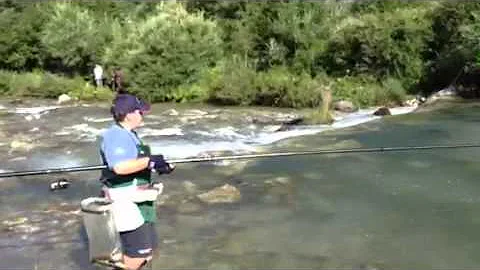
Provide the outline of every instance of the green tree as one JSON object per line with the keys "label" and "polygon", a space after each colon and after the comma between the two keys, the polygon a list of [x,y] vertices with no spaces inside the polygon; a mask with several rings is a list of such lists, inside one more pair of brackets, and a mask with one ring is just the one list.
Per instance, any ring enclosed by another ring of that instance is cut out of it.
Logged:
{"label": "green tree", "polygon": [[429,45],[429,50],[426,56],[427,62],[425,66],[426,74],[422,81],[422,87],[426,93],[436,90],[441,89],[453,83],[458,83],[461,78],[473,71],[472,66],[476,61],[476,58],[479,52],[478,41],[478,29],[479,20],[478,15],[480,11],[480,3],[472,1],[451,2],[447,1],[441,3],[432,13],[431,17],[434,36],[432,41]]}
{"label": "green tree", "polygon": [[44,54],[44,49],[41,43],[41,33],[43,24],[46,18],[45,14],[39,8],[39,4],[31,4],[27,6],[14,6],[5,4],[0,12],[0,69],[21,70],[31,70],[35,68],[41,67]]}
{"label": "green tree", "polygon": [[51,59],[54,60],[58,59],[61,63],[60,70],[67,71],[71,73],[89,74],[93,64],[102,58],[106,45],[112,38],[109,18],[103,17],[96,17],[88,10],[76,4],[55,3],[51,15],[44,27],[41,39]]}
{"label": "green tree", "polygon": [[164,101],[176,99],[174,89],[180,85],[193,83],[199,79],[199,74],[203,69],[213,66],[221,57],[221,42],[219,30],[214,22],[203,18],[203,14],[188,14],[181,4],[159,3],[155,14],[145,20],[131,21],[122,28],[117,25],[112,46],[108,48],[104,60],[112,66],[119,66],[126,70],[132,87],[131,91],[138,93],[155,101]]}
{"label": "green tree", "polygon": [[365,74],[370,74],[380,78],[393,76],[401,79],[407,89],[415,86],[421,80],[423,73],[424,61],[423,56],[429,42],[433,37],[430,21],[426,15],[432,10],[430,4],[426,3],[424,7],[405,8],[389,12],[381,12],[367,13],[357,17],[348,17],[340,24],[329,43],[327,51],[319,60],[331,75],[337,76]]}

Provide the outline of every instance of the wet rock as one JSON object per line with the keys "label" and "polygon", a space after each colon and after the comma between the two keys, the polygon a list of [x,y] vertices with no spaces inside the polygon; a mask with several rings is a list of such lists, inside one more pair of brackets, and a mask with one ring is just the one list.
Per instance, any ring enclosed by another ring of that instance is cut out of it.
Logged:
{"label": "wet rock", "polygon": [[39,226],[35,226],[30,224],[21,224],[21,225],[10,227],[10,230],[13,231],[17,233],[28,233],[26,234],[36,233],[40,232],[42,230]]}
{"label": "wet rock", "polygon": [[267,126],[266,126],[262,129],[266,132],[270,132],[271,133],[279,131],[282,127],[282,125],[269,125]]}
{"label": "wet rock", "polygon": [[203,207],[195,203],[191,202],[187,202],[180,204],[178,208],[177,207],[177,212],[181,214],[195,214],[201,212],[203,209]]}
{"label": "wet rock", "polygon": [[231,270],[238,269],[238,268],[233,266],[226,263],[219,262],[215,262],[208,266],[208,270]]}
{"label": "wet rock", "polygon": [[304,122],[304,118],[302,117],[298,117],[290,120],[288,120],[282,123],[280,127],[276,130],[276,132],[292,130],[293,126],[298,125]]}
{"label": "wet rock", "polygon": [[264,182],[266,195],[265,198],[267,201],[276,203],[285,202],[290,205],[293,205],[294,201],[294,195],[295,191],[292,182],[286,177],[279,177],[272,180],[268,180]]}
{"label": "wet rock", "polygon": [[66,203],[60,203],[62,204],[52,206],[47,208],[46,208],[44,212],[48,213],[51,212],[57,212],[69,214],[73,214],[77,215],[80,214],[81,210],[79,206]]}
{"label": "wet rock", "polygon": [[186,115],[195,115],[193,116],[202,115],[206,115],[209,113],[201,110],[193,109],[192,109],[187,111],[183,114]]}
{"label": "wet rock", "polygon": [[291,181],[286,177],[278,177],[273,180],[269,180],[265,181],[265,184],[271,186],[286,185],[290,185],[291,183]]}
{"label": "wet rock", "polygon": [[177,111],[174,109],[170,109],[164,112],[164,114],[171,116],[177,116],[179,115],[178,111]]}
{"label": "wet rock", "polygon": [[304,119],[303,117],[295,117],[295,118],[283,121],[282,124],[285,125],[297,125],[302,123]]}
{"label": "wet rock", "polygon": [[15,226],[19,225],[24,224],[29,221],[29,219],[25,217],[18,217],[18,218],[11,220],[6,220],[1,223],[5,226]]}
{"label": "wet rock", "polygon": [[196,193],[197,189],[197,185],[190,181],[183,181],[182,184],[185,189],[187,193],[192,194]]}
{"label": "wet rock", "polygon": [[435,93],[434,93],[427,98],[426,99],[424,103],[427,105],[434,103],[437,101],[442,100],[453,100],[457,98],[458,98],[458,93],[457,89],[453,86],[449,86],[449,87],[443,89]]}
{"label": "wet rock", "polygon": [[376,266],[362,264],[362,265],[355,266],[351,269],[354,270],[379,270],[382,268],[374,267]]}
{"label": "wet rock", "polygon": [[22,151],[28,151],[32,150],[35,146],[33,143],[25,141],[13,140],[10,144],[10,153],[17,150]]}
{"label": "wet rock", "polygon": [[21,99],[15,99],[9,102],[9,103],[13,105],[19,105],[24,103],[25,102]]}
{"label": "wet rock", "polygon": [[414,99],[407,100],[402,103],[402,106],[413,107],[414,107],[418,106],[421,102],[418,98],[414,98]]}
{"label": "wet rock", "polygon": [[[228,170],[222,167],[220,167],[214,171],[216,173],[228,176],[237,175],[243,171],[247,166],[249,163],[254,161],[250,160],[238,160],[236,161],[223,161],[221,165],[226,166],[228,166]],[[216,165],[219,165],[217,161]]]}
{"label": "wet rock", "polygon": [[[257,116],[250,118],[250,120],[253,124],[257,124],[269,126],[280,126],[279,129],[281,128],[285,129],[289,126],[297,125],[303,123],[304,119],[303,117],[302,117],[290,115],[288,116],[275,117],[273,116]],[[280,130],[275,130],[278,131]]]}
{"label": "wet rock", "polygon": [[169,209],[175,211],[176,208],[185,200],[185,196],[181,196],[170,194],[162,194],[157,197],[157,205],[162,207],[166,209]]}
{"label": "wet rock", "polygon": [[349,113],[357,111],[358,109],[352,102],[344,100],[342,100],[340,101],[335,102],[333,106],[335,111],[336,110],[342,112]]}
{"label": "wet rock", "polygon": [[66,94],[63,94],[59,96],[57,100],[57,104],[63,104],[68,103],[72,101],[72,98]]}
{"label": "wet rock", "polygon": [[386,107],[382,107],[378,109],[373,113],[373,115],[378,116],[384,116],[391,115],[391,114],[390,110]]}
{"label": "wet rock", "polygon": [[231,203],[238,202],[241,198],[241,194],[239,190],[235,187],[227,184],[224,185],[216,188],[208,192],[197,195],[197,198],[201,200],[201,201],[209,204],[222,203]]}

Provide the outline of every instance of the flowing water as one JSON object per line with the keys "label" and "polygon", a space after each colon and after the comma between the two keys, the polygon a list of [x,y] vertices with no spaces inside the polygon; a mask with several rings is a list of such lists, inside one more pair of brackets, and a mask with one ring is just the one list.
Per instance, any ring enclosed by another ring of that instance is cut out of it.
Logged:
{"label": "flowing water", "polygon": [[[161,245],[152,269],[455,269],[474,269],[480,264],[480,237],[476,230],[480,224],[480,184],[478,180],[480,149],[466,149],[285,157],[244,161],[178,165],[174,173],[163,178],[165,189],[160,202],[158,229]],[[479,103],[456,103],[438,109],[383,118],[371,117],[371,109],[341,117],[331,126],[300,126],[277,132],[279,119],[294,117],[298,112],[290,110],[251,108],[217,108],[198,106],[155,105],[138,134],[152,145],[154,153],[162,153],[170,159],[206,155],[364,147],[452,144],[478,141],[480,110]],[[78,202],[82,199],[99,193],[98,171],[55,175],[0,179],[0,213],[2,220],[0,235],[0,269],[97,269],[89,263],[85,233],[82,229]],[[106,104],[57,107],[45,101],[29,101],[16,105],[5,101],[0,103],[0,148],[2,152],[0,169],[4,171],[94,165],[99,163],[96,138],[111,123]],[[241,200],[235,203],[221,204],[202,204],[195,196],[226,183],[235,186],[242,194]],[[50,181],[61,178],[72,181],[70,188],[53,192],[48,189]],[[397,108],[396,114],[408,112],[411,108]]]}

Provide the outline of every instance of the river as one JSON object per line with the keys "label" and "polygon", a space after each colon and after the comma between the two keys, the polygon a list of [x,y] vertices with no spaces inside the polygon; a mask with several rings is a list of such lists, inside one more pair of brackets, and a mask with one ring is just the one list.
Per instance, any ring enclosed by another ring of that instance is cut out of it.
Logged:
{"label": "river", "polygon": [[[288,157],[198,164],[180,164],[172,175],[162,177],[165,187],[159,209],[160,220],[157,225],[161,246],[151,269],[395,269],[459,269],[476,268],[480,263],[480,237],[476,230],[480,224],[479,149],[465,149]],[[342,148],[449,144],[477,142],[480,131],[480,103],[463,102],[441,106],[435,109],[405,114],[410,108],[394,109],[396,115],[383,118],[371,116],[372,110],[365,110],[338,118],[332,126],[295,126],[285,131],[275,132],[277,120],[270,124],[261,119],[288,119],[299,114],[296,110],[259,108],[233,108],[164,104],[155,105],[138,134],[153,147],[153,151],[172,159],[217,154],[234,154]],[[0,179],[0,213],[2,220],[0,235],[0,269],[97,269],[89,263],[85,233],[82,229],[79,202],[84,198],[97,195],[99,191],[98,171],[68,174]],[[99,163],[96,138],[111,122],[107,104],[85,104],[77,106],[58,106],[48,101],[30,100],[17,105],[7,101],[0,102],[0,148],[2,152],[0,170],[6,171],[94,165]],[[241,200],[235,203],[211,205],[199,202],[196,195],[227,183],[241,191]],[[67,189],[50,192],[49,182],[65,177],[73,184]]]}

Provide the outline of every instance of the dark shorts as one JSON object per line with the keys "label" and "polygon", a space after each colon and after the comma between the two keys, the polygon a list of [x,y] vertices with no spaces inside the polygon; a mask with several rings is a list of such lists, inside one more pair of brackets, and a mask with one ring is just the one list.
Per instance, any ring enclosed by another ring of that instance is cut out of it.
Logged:
{"label": "dark shorts", "polygon": [[136,258],[145,258],[153,255],[153,251],[158,247],[158,242],[157,235],[155,229],[154,224],[150,222],[147,222],[138,228],[132,231],[120,232],[120,237],[122,244],[123,249],[123,253],[129,257]]}

